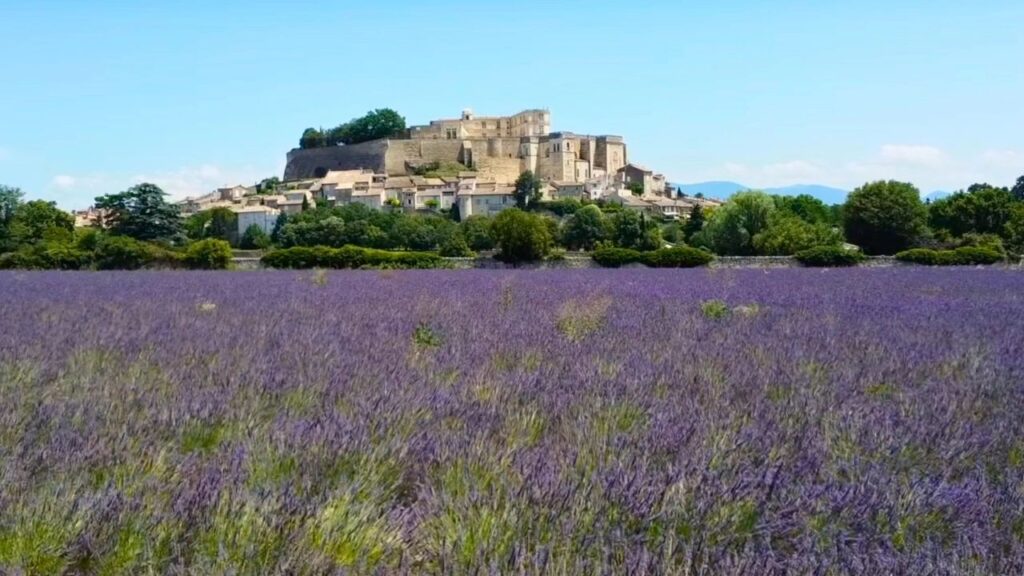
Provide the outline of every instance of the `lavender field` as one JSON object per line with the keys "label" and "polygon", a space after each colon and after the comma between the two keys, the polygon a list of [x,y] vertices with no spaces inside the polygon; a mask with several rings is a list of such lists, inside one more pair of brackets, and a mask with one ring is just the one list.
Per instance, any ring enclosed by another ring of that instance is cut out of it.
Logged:
{"label": "lavender field", "polygon": [[457,574],[1018,574],[1024,572],[1024,274],[1003,270],[894,268],[837,270],[665,270],[180,273],[2,273],[0,281],[0,573]]}

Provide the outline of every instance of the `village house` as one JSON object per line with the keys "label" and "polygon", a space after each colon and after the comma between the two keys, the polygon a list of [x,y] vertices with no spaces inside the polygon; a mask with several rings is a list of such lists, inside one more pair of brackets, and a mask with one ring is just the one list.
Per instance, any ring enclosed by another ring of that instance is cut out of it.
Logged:
{"label": "village house", "polygon": [[253,206],[238,206],[232,209],[237,217],[238,236],[240,239],[251,226],[257,226],[269,236],[272,232],[281,211],[277,209],[262,205],[255,205]]}

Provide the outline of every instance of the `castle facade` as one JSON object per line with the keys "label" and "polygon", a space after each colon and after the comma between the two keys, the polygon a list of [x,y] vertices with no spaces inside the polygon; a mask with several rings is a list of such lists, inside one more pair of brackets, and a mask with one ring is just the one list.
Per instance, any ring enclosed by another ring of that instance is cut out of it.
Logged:
{"label": "castle facade", "polygon": [[613,177],[628,164],[626,145],[621,137],[609,135],[591,136],[565,132],[551,132],[550,112],[546,110],[527,110],[511,116],[480,118],[467,109],[456,119],[435,120],[426,125],[410,127],[404,138],[386,139],[353,145],[313,149],[296,149],[289,152],[284,178],[288,180],[323,177],[328,171],[366,169],[391,176],[411,175],[419,167],[435,163],[458,162],[474,170],[483,178],[500,183],[512,183],[524,171],[529,170],[545,181],[565,183],[582,183],[605,177]]}

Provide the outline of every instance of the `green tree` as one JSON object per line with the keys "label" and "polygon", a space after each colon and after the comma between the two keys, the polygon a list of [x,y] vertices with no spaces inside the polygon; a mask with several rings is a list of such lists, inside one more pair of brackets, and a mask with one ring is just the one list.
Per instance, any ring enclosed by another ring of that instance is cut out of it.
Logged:
{"label": "green tree", "polygon": [[185,251],[184,261],[187,266],[194,269],[221,270],[229,268],[233,256],[230,244],[222,239],[211,238],[192,243]]}
{"label": "green tree", "polygon": [[525,212],[517,208],[511,208],[501,212],[494,218],[492,226],[493,234],[499,250],[499,258],[508,262],[520,262],[540,260],[547,256],[553,246],[553,239],[547,225],[539,215]]}
{"label": "green tree", "polygon": [[326,144],[325,135],[320,130],[313,128],[307,128],[303,133],[300,139],[300,148],[305,149],[317,148],[324,147]]}
{"label": "green tree", "polygon": [[996,188],[986,184],[974,184],[966,192],[960,191],[950,196],[934,201],[927,207],[929,226],[935,230],[944,230],[956,237],[971,233],[986,234],[1003,234],[1011,213],[1014,200],[1010,191],[1004,188]]}
{"label": "green tree", "polygon": [[346,224],[342,243],[371,248],[380,248],[389,247],[388,236],[382,229],[366,220],[359,220]]}
{"label": "green tree", "polygon": [[208,226],[205,231],[204,237],[224,240],[233,245],[238,244],[238,223],[237,214],[225,207],[219,207],[210,210],[210,218]]}
{"label": "green tree", "polygon": [[260,181],[256,186],[256,190],[257,194],[274,194],[281,185],[280,179],[274,175],[274,177],[266,178]]}
{"label": "green tree", "polygon": [[18,205],[15,209],[8,226],[9,241],[14,247],[40,243],[46,240],[69,244],[73,241],[74,217],[67,213],[57,208],[54,202],[39,200],[34,200]]}
{"label": "green tree", "polygon": [[655,221],[649,220],[643,212],[627,209],[616,213],[612,216],[610,224],[612,241],[617,247],[639,250],[655,250],[663,247],[663,242],[660,229]]}
{"label": "green tree", "polygon": [[1011,210],[1011,214],[1004,231],[1004,235],[1006,239],[1006,246],[1012,252],[1018,255],[1024,255],[1024,203],[1019,202],[1014,204]]}
{"label": "green tree", "polygon": [[278,243],[285,248],[297,246],[319,246],[340,247],[347,243],[348,224],[339,217],[333,216],[318,220],[301,220],[297,218],[286,223],[281,229],[278,235]]}
{"label": "green tree", "polygon": [[541,191],[542,183],[540,179],[536,177],[532,171],[528,170],[521,173],[515,183],[514,195],[517,207],[521,210],[525,210],[540,202],[542,198],[542,193]]}
{"label": "green tree", "polygon": [[633,196],[639,197],[643,196],[645,191],[645,187],[643,182],[633,182],[628,185],[628,188]]}
{"label": "green tree", "polygon": [[478,215],[474,215],[468,217],[460,222],[459,227],[470,249],[477,251],[492,250],[495,246],[494,239],[492,233],[492,220],[486,216]]}
{"label": "green tree", "polygon": [[682,229],[684,240],[689,243],[693,237],[703,229],[705,222],[704,212],[702,206],[698,203],[692,207],[688,218]]}
{"label": "green tree", "polygon": [[179,207],[165,201],[166,194],[155,184],[142,183],[118,194],[107,195],[96,198],[96,208],[106,213],[101,226],[116,235],[122,235],[144,241],[158,240],[171,241],[178,241],[184,232]]}
{"label": "green tree", "polygon": [[251,250],[260,250],[269,248],[271,244],[271,238],[259,225],[253,224],[246,229],[241,239],[240,245],[242,249]]}
{"label": "green tree", "polygon": [[1024,174],[1017,179],[1015,184],[1011,190],[1011,193],[1015,200],[1020,201],[1024,201]]}
{"label": "green tree", "polygon": [[924,230],[927,216],[927,211],[920,198],[920,191],[911,184],[894,181],[879,181],[866,184],[850,194],[843,208],[845,230],[848,241],[858,245],[868,254],[893,254],[911,246]]}
{"label": "green tree", "polygon": [[756,253],[753,241],[754,237],[768,228],[770,220],[776,209],[774,201],[769,195],[759,191],[743,191],[734,195],[722,206],[715,210],[705,224],[702,231],[695,236],[694,242],[712,249],[715,253],[723,255],[752,255]]}
{"label": "green tree", "polygon": [[385,108],[368,112],[365,116],[355,119],[348,123],[346,128],[339,133],[339,138],[342,143],[349,145],[384,138],[399,136],[406,130],[405,118],[392,109]]}
{"label": "green tree", "polygon": [[812,196],[805,194],[801,194],[796,196],[773,196],[776,207],[779,211],[797,217],[810,224],[823,224],[831,222],[830,208],[822,201]]}
{"label": "green tree", "polygon": [[593,250],[596,244],[607,239],[610,234],[610,223],[598,207],[594,205],[589,205],[581,208],[568,218],[562,233],[562,242],[569,249]]}
{"label": "green tree", "polygon": [[772,219],[768,228],[753,237],[753,244],[757,254],[774,256],[791,255],[813,247],[829,245],[835,246],[841,244],[842,239],[839,233],[826,223],[821,222],[812,224],[790,213],[778,213]]}
{"label": "green tree", "polygon": [[456,230],[456,232],[450,235],[440,244],[438,252],[440,256],[447,257],[471,257],[475,255],[468,245],[461,231]]}
{"label": "green tree", "polygon": [[21,203],[23,196],[23,192],[17,188],[0,185],[0,253],[15,249],[10,239],[10,222],[14,215],[16,209]]}

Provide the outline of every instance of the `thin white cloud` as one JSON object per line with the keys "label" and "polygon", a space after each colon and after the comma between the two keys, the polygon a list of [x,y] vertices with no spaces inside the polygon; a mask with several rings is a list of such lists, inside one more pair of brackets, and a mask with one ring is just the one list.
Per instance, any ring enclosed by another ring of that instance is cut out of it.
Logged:
{"label": "thin white cloud", "polygon": [[1002,149],[1004,150],[987,150],[981,154],[981,161],[986,166],[998,169],[1011,169],[1024,173],[1024,151]]}
{"label": "thin white cloud", "polygon": [[175,170],[141,173],[134,175],[88,174],[70,174],[64,173],[56,175],[50,180],[50,193],[61,206],[67,208],[83,208],[93,203],[96,196],[120,192],[134,185],[145,182],[155,184],[167,192],[171,199],[178,200],[186,197],[203,195],[218,188],[239,184],[250,185],[266,177],[279,174],[281,170],[256,168],[251,166],[227,167],[209,164],[199,166],[183,167]]}
{"label": "thin white cloud", "polygon": [[804,160],[793,160],[793,161],[771,164],[764,167],[763,172],[767,177],[774,180],[778,179],[792,181],[805,181],[809,179],[817,178],[823,175],[823,169],[811,162]]}
{"label": "thin white cloud", "polygon": [[921,145],[887,144],[882,146],[880,156],[881,161],[888,164],[937,167],[947,162],[947,155],[941,150],[933,146]]}

